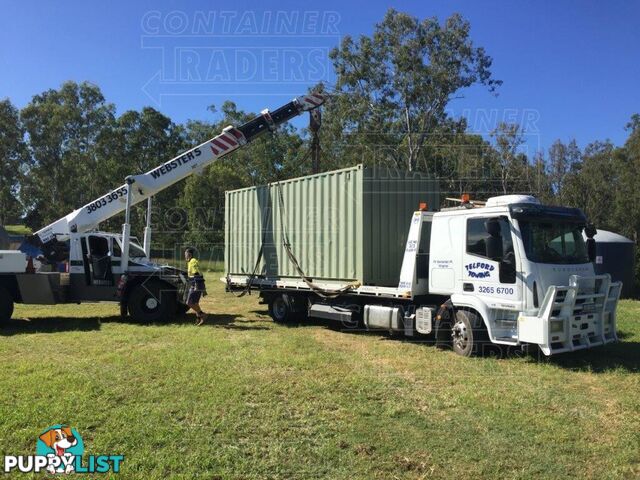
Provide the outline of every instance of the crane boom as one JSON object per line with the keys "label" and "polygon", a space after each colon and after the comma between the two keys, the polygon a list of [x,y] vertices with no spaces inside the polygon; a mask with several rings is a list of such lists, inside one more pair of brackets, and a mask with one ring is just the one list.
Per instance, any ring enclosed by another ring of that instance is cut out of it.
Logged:
{"label": "crane boom", "polygon": [[128,188],[131,188],[131,205],[136,204],[156,194],[192,174],[199,171],[216,160],[240,148],[263,133],[270,130],[307,111],[314,110],[324,103],[325,97],[318,93],[311,93],[297,98],[273,111],[264,110],[253,119],[238,127],[228,126],[217,136],[185,152],[145,173],[128,177],[126,183],[41,229],[35,234],[43,244],[55,239],[57,235],[65,236],[71,233],[82,233],[95,229],[101,223],[125,210]]}

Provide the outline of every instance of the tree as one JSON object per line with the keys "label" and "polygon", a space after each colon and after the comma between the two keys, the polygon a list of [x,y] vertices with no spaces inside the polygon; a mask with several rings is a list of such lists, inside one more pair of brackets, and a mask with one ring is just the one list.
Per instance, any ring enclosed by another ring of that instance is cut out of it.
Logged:
{"label": "tree", "polygon": [[636,242],[635,274],[636,280],[636,285],[640,284],[640,250],[637,246],[640,236],[640,204],[637,200],[638,195],[637,186],[637,180],[640,176],[640,114],[634,114],[626,127],[629,132],[629,136],[617,160],[622,163],[621,167],[622,177],[618,206],[616,213],[616,222],[622,226],[621,232]]}
{"label": "tree", "polygon": [[627,141],[627,143],[632,142],[637,142],[640,138],[640,114],[637,113],[632,115],[631,119],[626,126],[626,130],[630,131],[630,137]]}
{"label": "tree", "polygon": [[549,175],[547,174],[548,166],[542,151],[536,152],[532,161],[528,167],[531,174],[530,173],[529,191],[533,193],[543,204],[564,204],[557,201]]}
{"label": "tree", "polygon": [[[290,123],[286,123],[279,126],[274,132],[263,135],[254,140],[247,146],[225,157],[225,161],[232,161],[250,180],[251,184],[258,185],[302,175],[309,173],[311,164],[302,138]],[[216,124],[212,125],[211,136],[219,134],[225,126],[230,125],[238,126],[256,117],[255,113],[245,112],[238,110],[235,102],[227,101],[221,107],[222,119]],[[213,105],[210,110],[215,111]]]}
{"label": "tree", "polygon": [[[186,141],[184,127],[177,125],[168,117],[151,107],[145,107],[140,111],[127,111],[115,120],[113,128],[99,139],[96,146],[101,165],[100,176],[102,194],[124,183],[126,176],[144,173],[176,156],[181,152],[192,147]],[[152,200],[152,219],[154,231],[154,247],[176,240],[176,233],[179,240],[186,226],[186,217],[179,218],[181,213],[176,210],[179,197],[183,188],[183,184],[176,184],[158,193]],[[143,202],[132,210],[132,231],[141,232],[145,223],[147,202]],[[123,219],[121,215],[109,220],[102,228],[117,229],[122,223]]]}
{"label": "tree", "polygon": [[581,159],[581,152],[574,138],[566,145],[559,140],[556,140],[549,149],[549,156],[547,164],[547,171],[551,187],[558,204],[563,204],[566,198],[565,189],[566,180],[568,175],[575,170]]}
{"label": "tree", "polygon": [[502,194],[520,192],[529,190],[530,180],[529,176],[530,172],[528,168],[528,160],[525,154],[519,151],[524,144],[524,139],[519,125],[500,122],[495,130],[490,133],[494,143],[497,170],[497,178]]}
{"label": "tree", "polygon": [[611,221],[613,209],[619,183],[619,171],[615,166],[616,147],[609,141],[603,142],[597,141],[588,145],[584,150],[581,162],[574,167],[574,172],[566,178],[564,193],[567,205],[582,208],[594,224],[603,228],[615,228]]}
{"label": "tree", "polygon": [[210,260],[219,260],[223,259],[224,243],[224,219],[225,191],[241,188],[248,185],[248,178],[230,162],[222,160],[211,165],[200,175],[194,175],[187,180],[180,201],[180,205],[185,211],[188,229],[183,240],[198,247],[201,257]]}
{"label": "tree", "polygon": [[[262,184],[308,174],[310,167],[310,159],[305,155],[306,145],[304,141],[291,125],[284,124],[272,133],[262,135],[241,149],[223,157],[204,169],[201,175],[193,175],[186,180],[185,187],[179,202],[185,213],[188,225],[188,233],[184,239],[201,248],[201,255],[210,259],[221,259],[223,239],[225,191],[255,185]],[[221,116],[217,122],[189,121],[186,127],[186,137],[189,143],[193,145],[203,142],[219,134],[226,125],[239,125],[255,117],[255,114],[240,111],[233,102],[225,102],[220,109]],[[213,105],[208,110],[218,113]]]}
{"label": "tree", "polygon": [[104,166],[100,164],[95,147],[98,140],[113,124],[115,107],[106,102],[99,88],[87,82],[80,83],[65,82],[59,90],[49,90],[33,97],[31,101],[21,112],[21,118],[27,133],[31,158],[23,188],[27,211],[26,222],[29,226],[37,229],[60,217],[63,212],[69,212],[103,193],[102,186],[94,180]]}
{"label": "tree", "polygon": [[120,183],[128,175],[145,172],[170,159],[189,146],[185,142],[183,127],[177,125],[168,117],[151,107],[144,107],[140,112],[131,110],[123,113],[115,122],[112,133],[99,144],[102,148],[101,154],[113,164],[109,166],[109,181],[114,182],[113,176],[117,177],[115,182]]}
{"label": "tree", "polygon": [[18,199],[20,191],[20,185],[23,180],[23,172],[28,160],[27,148],[24,139],[24,129],[20,120],[18,111],[9,100],[0,100],[0,224],[18,221],[22,214],[22,208]]}
{"label": "tree", "polygon": [[496,191],[496,184],[493,177],[496,171],[494,151],[490,144],[479,135],[466,133],[466,124],[457,131],[453,130],[451,134],[442,136],[437,142],[433,142],[422,152],[421,161],[426,163],[428,157],[431,164],[431,171],[440,181],[440,187],[444,196],[453,196],[458,198],[464,193],[469,193],[475,199],[479,200],[493,195]]}
{"label": "tree", "polygon": [[460,96],[462,90],[475,84],[484,85],[493,93],[502,82],[493,78],[490,69],[492,60],[481,47],[476,47],[470,39],[470,24],[456,13],[441,25],[436,18],[419,19],[390,9],[381,23],[377,24],[372,36],[360,36],[358,40],[346,35],[340,46],[330,52],[337,76],[336,93],[328,104],[323,128],[333,134],[325,143],[348,145],[350,157],[374,154],[384,162],[414,171],[430,137],[445,125],[448,118],[446,108],[451,100]]}

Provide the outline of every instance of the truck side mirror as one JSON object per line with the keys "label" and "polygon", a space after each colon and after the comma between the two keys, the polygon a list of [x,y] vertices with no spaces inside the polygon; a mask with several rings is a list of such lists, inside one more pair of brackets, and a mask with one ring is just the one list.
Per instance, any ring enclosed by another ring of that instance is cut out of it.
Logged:
{"label": "truck side mirror", "polygon": [[594,237],[597,233],[597,231],[595,227],[592,223],[588,223],[584,228],[584,232],[586,237],[587,237],[586,241],[587,253],[588,257],[591,262],[595,262],[596,258],[596,243]]}
{"label": "truck side mirror", "polygon": [[486,245],[486,256],[492,260],[499,261],[503,256],[503,242],[499,220],[496,218],[491,218],[485,222],[485,229],[489,236],[485,239]]}
{"label": "truck side mirror", "polygon": [[587,238],[591,239],[597,234],[597,230],[593,224],[587,224],[584,229],[585,234]]}
{"label": "truck side mirror", "polygon": [[590,262],[595,262],[596,258],[596,242],[594,238],[587,238],[586,241],[587,252]]}
{"label": "truck side mirror", "polygon": [[501,283],[515,283],[516,279],[516,274],[515,253],[511,250],[506,252],[499,264],[499,279]]}

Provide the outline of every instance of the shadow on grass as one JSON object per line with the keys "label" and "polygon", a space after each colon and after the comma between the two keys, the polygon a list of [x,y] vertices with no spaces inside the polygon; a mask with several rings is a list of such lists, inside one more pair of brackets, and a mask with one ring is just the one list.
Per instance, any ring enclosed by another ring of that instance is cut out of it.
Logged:
{"label": "shadow on grass", "polygon": [[[546,363],[570,370],[598,373],[604,373],[619,369],[635,373],[640,372],[640,342],[627,340],[634,335],[622,331],[618,333],[619,342],[595,347],[588,349],[569,352],[548,357],[541,352],[536,346],[532,345],[528,348],[493,344],[487,345],[481,356],[487,358],[510,360],[523,358],[530,362]],[[366,336],[378,336],[383,341],[391,341],[423,345],[427,348],[440,348],[444,350],[452,350],[450,346],[437,347],[432,335],[421,337],[405,337],[400,333],[392,334],[379,330],[367,330],[361,326],[355,327],[334,321],[312,318],[281,324],[288,328],[320,327],[346,334],[352,334]]]}
{"label": "shadow on grass", "polygon": [[625,336],[619,335],[621,341],[601,347],[562,354],[546,358],[545,361],[553,365],[563,368],[579,371],[587,371],[597,373],[603,373],[618,369],[624,370],[635,373],[640,372],[640,342],[622,340]]}
{"label": "shadow on grass", "polygon": [[[546,356],[536,345],[514,346],[491,344],[485,346],[480,357],[507,360],[513,360],[522,358],[532,363],[545,363],[569,370],[596,373],[604,373],[619,369],[634,373],[640,372],[640,343],[635,341],[624,341],[623,339],[630,336],[623,333],[619,335],[620,341],[602,346],[596,346],[590,349],[581,350]],[[428,337],[424,340],[419,340],[394,336],[384,336],[385,340],[399,340],[404,342],[425,344],[437,348],[433,337]],[[445,346],[439,348],[452,350],[451,346]]]}
{"label": "shadow on grass", "polygon": [[[44,318],[24,319],[14,319],[4,322],[0,328],[0,336],[10,336],[22,334],[47,333],[53,333],[75,331],[93,331],[100,330],[101,323],[107,319],[101,317],[79,318],[49,317]],[[111,318],[120,318],[118,317],[108,317]]]}
{"label": "shadow on grass", "polygon": [[[243,319],[235,315],[221,314],[208,314],[207,320],[200,327],[204,328],[209,327],[220,327],[235,330],[269,330],[269,326],[256,325],[261,322]],[[103,320],[105,323],[110,322],[121,323],[133,325],[148,326],[146,325],[159,326],[195,325],[197,320],[195,314],[191,313],[175,317],[166,322],[160,322],[148,323],[137,321],[130,317],[123,318],[118,316],[114,317],[110,317]]]}
{"label": "shadow on grass", "polygon": [[[196,321],[195,314],[188,314],[184,316],[174,318],[167,322],[146,323],[137,321],[129,317],[123,318],[119,316],[74,318],[56,317],[49,317],[29,319],[23,318],[9,320],[0,326],[0,336],[10,336],[23,334],[46,333],[94,331],[100,330],[102,323],[117,323],[143,326],[158,326],[195,325]],[[209,314],[207,321],[200,327],[218,327],[233,330],[270,330],[270,326],[258,325],[258,321],[246,320],[233,315]]]}
{"label": "shadow on grass", "polygon": [[[255,320],[250,320],[234,315],[209,313],[207,319],[201,327],[220,327],[232,330],[272,330],[269,326],[262,325],[263,321]],[[183,323],[190,324],[196,324],[196,318],[195,314],[188,314],[175,320],[176,322],[182,320]]]}

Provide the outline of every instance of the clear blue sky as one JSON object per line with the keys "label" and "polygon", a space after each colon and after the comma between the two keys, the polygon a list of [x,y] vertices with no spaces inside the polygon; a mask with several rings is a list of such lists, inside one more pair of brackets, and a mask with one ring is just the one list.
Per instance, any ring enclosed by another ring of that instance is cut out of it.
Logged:
{"label": "clear blue sky", "polygon": [[[36,93],[59,86],[64,80],[89,81],[99,84],[108,101],[115,103],[119,113],[151,104],[178,122],[190,119],[212,119],[206,107],[232,98],[241,108],[254,111],[277,106],[321,79],[332,80],[326,53],[344,35],[368,34],[391,4],[374,0],[363,2],[325,1],[312,4],[296,1],[272,2],[168,1],[128,1],[90,2],[84,1],[36,2],[23,0],[19,2],[3,1],[0,19],[0,98],[8,97],[20,108]],[[596,139],[609,139],[620,145],[626,137],[624,127],[633,113],[640,112],[640,1],[605,1],[467,2],[415,1],[393,5],[397,9],[420,17],[435,16],[442,18],[459,11],[472,23],[472,38],[494,58],[494,76],[504,81],[497,99],[478,87],[465,91],[465,98],[450,104],[452,114],[468,116],[472,129],[485,134],[497,120],[520,121],[528,133],[528,148],[548,147],[554,139],[577,139],[581,147]]]}

